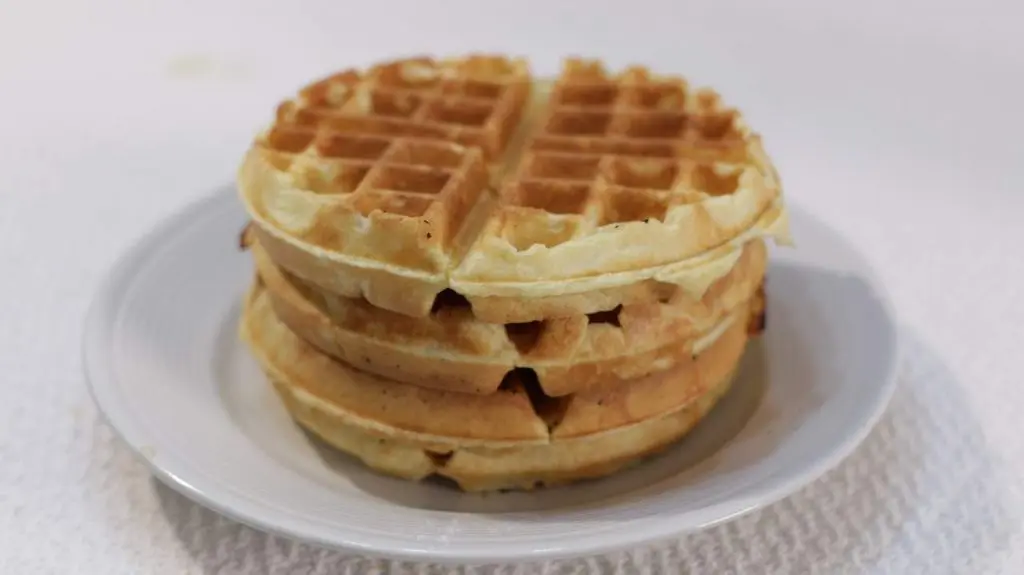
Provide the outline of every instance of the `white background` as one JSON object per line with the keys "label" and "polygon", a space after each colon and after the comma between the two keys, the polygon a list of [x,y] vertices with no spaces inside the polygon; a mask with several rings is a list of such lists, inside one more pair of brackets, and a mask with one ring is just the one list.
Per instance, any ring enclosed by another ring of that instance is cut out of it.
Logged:
{"label": "white background", "polygon": [[793,498],[728,526],[658,547],[576,563],[526,566],[522,572],[584,569],[721,572],[1024,573],[1024,461],[1020,345],[1024,330],[1024,227],[1024,33],[1024,5],[1013,0],[973,2],[911,0],[843,2],[787,1],[416,2],[150,1],[14,2],[0,1],[0,573],[369,573],[388,566],[266,536],[213,515],[156,484],[102,424],[85,391],[79,356],[80,325],[91,293],[116,256],[157,220],[231,179],[244,148],[277,101],[307,80],[337,68],[400,54],[493,50],[528,55],[539,72],[554,72],[563,53],[599,56],[616,65],[639,61],[716,87],[745,111],[776,159],[789,195],[856,240],[890,286],[907,339],[907,360],[897,397],[878,429],[846,464]]}

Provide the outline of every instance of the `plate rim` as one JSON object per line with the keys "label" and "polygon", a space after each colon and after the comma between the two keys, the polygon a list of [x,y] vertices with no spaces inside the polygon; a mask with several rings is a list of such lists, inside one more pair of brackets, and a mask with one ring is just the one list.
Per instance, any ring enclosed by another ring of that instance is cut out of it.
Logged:
{"label": "plate rim", "polygon": [[159,246],[160,238],[188,233],[196,225],[227,207],[227,202],[235,200],[235,187],[228,183],[182,206],[131,242],[106,271],[88,306],[82,332],[82,363],[88,391],[103,420],[136,458],[144,462],[151,474],[167,486],[196,503],[257,530],[334,549],[382,558],[449,563],[542,560],[602,554],[653,543],[727,522],[786,498],[825,474],[847,458],[874,428],[889,404],[896,387],[903,356],[903,340],[890,293],[870,260],[847,236],[795,202],[787,200],[787,210],[820,222],[860,259],[864,273],[862,278],[870,287],[893,334],[894,350],[875,404],[856,430],[825,454],[811,459],[801,472],[773,476],[754,493],[703,508],[701,518],[686,524],[675,523],[670,516],[647,519],[643,529],[615,531],[616,537],[582,535],[559,547],[530,548],[520,542],[484,547],[438,546],[434,543],[357,533],[329,533],[306,520],[288,517],[255,498],[240,495],[218,485],[195,484],[187,477],[189,465],[162,451],[159,457],[147,456],[148,435],[130,414],[119,412],[115,389],[116,371],[108,356],[111,334],[119,314],[119,297],[141,270],[146,256]]}

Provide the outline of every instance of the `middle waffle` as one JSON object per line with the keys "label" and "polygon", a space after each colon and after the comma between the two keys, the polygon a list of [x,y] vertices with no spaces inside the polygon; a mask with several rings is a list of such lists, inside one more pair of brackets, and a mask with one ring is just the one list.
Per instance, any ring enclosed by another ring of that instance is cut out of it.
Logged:
{"label": "middle waffle", "polygon": [[425,317],[412,317],[373,306],[363,299],[346,298],[316,288],[278,267],[252,237],[246,239],[275,314],[290,330],[316,348],[359,369],[397,381],[440,390],[479,394],[495,394],[508,374],[520,367],[533,370],[545,395],[559,397],[597,386],[612,386],[672,368],[710,344],[731,325],[749,302],[760,297],[767,261],[767,248],[760,238],[747,242],[732,267],[697,299],[678,289],[664,302],[619,306],[609,311],[526,323],[487,323],[475,317],[469,303],[455,295],[439,298],[433,312]]}

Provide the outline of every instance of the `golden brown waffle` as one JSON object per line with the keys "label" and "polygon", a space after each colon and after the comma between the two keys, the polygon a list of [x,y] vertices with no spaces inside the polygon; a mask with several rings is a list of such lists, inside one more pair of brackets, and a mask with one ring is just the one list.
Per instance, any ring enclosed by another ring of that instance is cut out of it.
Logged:
{"label": "golden brown waffle", "polygon": [[539,444],[491,449],[480,447],[458,448],[447,447],[434,451],[420,443],[393,438],[386,433],[376,433],[349,423],[330,409],[310,401],[287,383],[275,381],[274,386],[293,418],[309,431],[337,449],[356,457],[369,467],[383,473],[415,481],[434,475],[454,480],[464,491],[485,491],[515,489],[528,490],[610,475],[664,449],[685,435],[711,410],[732,384],[731,376],[680,410],[605,434]]}
{"label": "golden brown waffle", "polygon": [[332,444],[359,457],[377,469],[416,480],[432,472],[453,478],[467,489],[490,489],[506,487],[532,487],[538,482],[556,483],[606,474],[679,438],[703,415],[728,386],[747,340],[746,324],[738,323],[723,332],[712,345],[682,366],[610,390],[596,389],[559,399],[546,398],[525,379],[511,377],[497,393],[486,396],[438,391],[388,380],[357,370],[318,352],[277,319],[260,283],[247,296],[241,332],[295,419]]}
{"label": "golden brown waffle", "polygon": [[[276,263],[301,278],[337,295],[365,298],[375,306],[418,317],[427,316],[441,291],[449,288],[467,297],[477,318],[494,322],[521,322],[607,310],[623,303],[652,302],[679,288],[699,298],[711,282],[703,264],[737,258],[742,245],[757,236],[787,237],[786,215],[776,174],[756,137],[713,91],[689,88],[682,79],[655,77],[638,67],[611,77],[595,64],[571,59],[556,82],[533,81],[524,62],[498,57],[471,57],[447,61],[412,59],[339,74],[311,86],[280,107],[274,125],[256,140],[239,171],[240,192],[256,224],[255,235]],[[719,265],[716,270],[724,275],[731,266]]]}
{"label": "golden brown waffle", "polygon": [[746,321],[737,314],[756,295],[765,273],[767,251],[762,240],[752,240],[730,271],[713,284],[700,300],[678,293],[670,301],[620,306],[612,311],[519,324],[493,324],[481,322],[459,301],[437,306],[431,315],[420,319],[377,308],[362,300],[338,296],[318,290],[277,267],[257,242],[251,246],[257,270],[278,317],[296,334],[325,353],[368,371],[391,379],[435,389],[484,394],[495,393],[508,373],[517,368],[533,369],[545,394],[558,397],[592,387],[620,385],[658,371],[668,370],[700,350],[712,336],[733,321]]}

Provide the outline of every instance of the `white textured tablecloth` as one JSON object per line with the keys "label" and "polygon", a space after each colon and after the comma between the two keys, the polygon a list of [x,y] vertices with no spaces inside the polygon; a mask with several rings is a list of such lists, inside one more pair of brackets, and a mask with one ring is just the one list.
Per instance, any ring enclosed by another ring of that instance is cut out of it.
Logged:
{"label": "white textured tablecloth", "polygon": [[1024,423],[1020,341],[1024,335],[1024,226],[1024,111],[1024,41],[1016,28],[1024,15],[1020,2],[865,1],[840,5],[809,0],[778,3],[719,1],[703,5],[652,1],[565,3],[554,9],[541,2],[355,3],[90,1],[0,3],[0,556],[0,573],[306,573],[443,572],[443,568],[356,558],[261,534],[215,515],[156,483],[101,421],[86,392],[79,354],[80,324],[94,288],[116,256],[149,227],[178,207],[231,179],[242,148],[279,98],[309,78],[337,67],[403,52],[493,49],[529,54],[543,71],[553,71],[561,53],[578,52],[684,71],[700,82],[714,84],[746,111],[777,159],[790,197],[827,219],[861,245],[892,290],[906,341],[905,367],[892,406],[862,447],[835,471],[781,503],[718,528],[642,550],[579,561],[481,568],[480,573],[688,572],[699,573],[1024,573]]}

